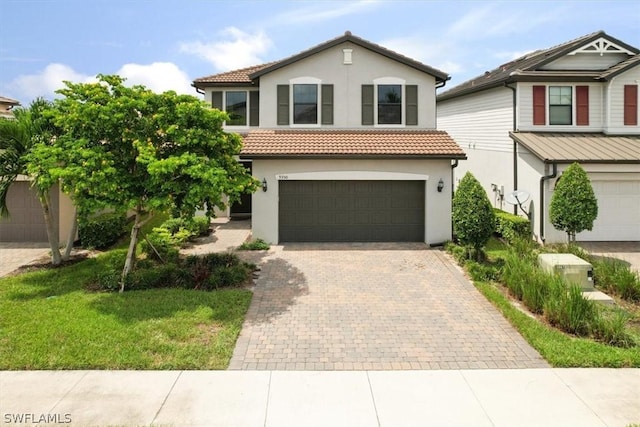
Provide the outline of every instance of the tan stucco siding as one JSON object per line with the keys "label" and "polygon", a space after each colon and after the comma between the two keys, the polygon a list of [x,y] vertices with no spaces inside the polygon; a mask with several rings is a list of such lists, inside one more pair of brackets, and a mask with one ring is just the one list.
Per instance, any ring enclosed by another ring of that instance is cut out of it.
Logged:
{"label": "tan stucco siding", "polygon": [[[253,159],[253,175],[261,181],[266,178],[268,189],[267,193],[260,190],[253,195],[252,204],[252,229],[254,238],[261,238],[271,243],[278,243],[279,233],[278,223],[279,179],[298,173],[312,174],[315,179],[352,179],[356,176],[360,176],[364,179],[377,179],[382,180],[405,179],[412,174],[419,180],[425,180],[425,242],[429,244],[442,242],[451,238],[451,163],[449,159],[439,160],[271,160]],[[437,183],[441,178],[444,182],[444,188],[441,193],[437,192]]]}
{"label": "tan stucco siding", "polygon": [[[418,126],[410,126],[410,128],[435,129],[435,78],[427,74],[356,45],[348,42],[326,50],[260,77],[260,126],[268,128],[277,127],[277,118],[276,97],[277,85],[290,84],[293,79],[308,78],[315,79],[321,84],[334,84],[334,124],[329,127],[336,128],[361,128],[361,84],[374,84],[375,79],[390,78],[403,79],[406,85],[418,85]],[[343,64],[343,49],[352,49],[352,64]]]}

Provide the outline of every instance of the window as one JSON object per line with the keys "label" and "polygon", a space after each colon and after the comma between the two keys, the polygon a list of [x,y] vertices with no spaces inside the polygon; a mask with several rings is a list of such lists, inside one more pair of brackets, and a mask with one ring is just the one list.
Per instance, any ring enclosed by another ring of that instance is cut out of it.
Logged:
{"label": "window", "polygon": [[293,84],[293,102],[294,106],[293,115],[293,124],[318,124],[318,86],[315,84]]}
{"label": "window", "polygon": [[246,126],[247,122],[247,92],[243,91],[226,91],[226,111],[229,116],[229,120],[225,123],[230,126]]}
{"label": "window", "polygon": [[403,80],[396,78],[381,78],[382,82],[374,81],[374,84],[365,84],[361,86],[361,124],[364,126],[383,126],[390,125],[395,127],[400,126],[418,126],[418,85],[406,85]]}
{"label": "window", "polygon": [[378,85],[378,124],[402,124],[402,85]]}
{"label": "window", "polygon": [[293,79],[302,82],[289,84],[277,85],[276,118],[276,122],[278,126],[311,125],[315,127],[322,125],[333,125],[333,84],[321,84],[321,80],[313,78],[304,77]]}
{"label": "window", "polygon": [[549,86],[549,125],[572,125],[572,86]]}
{"label": "window", "polygon": [[227,112],[230,118],[225,124],[228,126],[259,126],[259,91],[213,91],[211,94],[212,107]]}

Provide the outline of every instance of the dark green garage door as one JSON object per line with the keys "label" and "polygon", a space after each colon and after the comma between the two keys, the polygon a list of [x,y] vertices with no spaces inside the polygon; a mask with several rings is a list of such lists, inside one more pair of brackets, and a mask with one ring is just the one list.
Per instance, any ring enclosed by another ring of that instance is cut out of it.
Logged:
{"label": "dark green garage door", "polygon": [[281,242],[392,242],[424,241],[424,181],[279,181],[279,230]]}

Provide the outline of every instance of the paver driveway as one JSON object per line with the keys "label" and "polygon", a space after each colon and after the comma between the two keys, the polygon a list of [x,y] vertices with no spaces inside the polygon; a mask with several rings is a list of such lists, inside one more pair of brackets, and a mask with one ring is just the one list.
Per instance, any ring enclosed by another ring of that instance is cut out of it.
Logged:
{"label": "paver driveway", "polygon": [[263,271],[257,281],[254,296],[228,369],[329,370],[448,369],[483,368],[524,368],[549,367],[545,362],[439,250],[430,250],[423,244],[293,244],[275,247],[259,261]]}

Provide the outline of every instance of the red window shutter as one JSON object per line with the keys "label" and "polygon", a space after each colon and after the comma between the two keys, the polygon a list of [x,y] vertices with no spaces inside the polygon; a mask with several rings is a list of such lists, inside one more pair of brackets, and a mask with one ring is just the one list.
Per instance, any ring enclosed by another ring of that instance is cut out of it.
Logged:
{"label": "red window shutter", "polygon": [[533,125],[546,125],[546,86],[533,86]]}
{"label": "red window shutter", "polygon": [[624,125],[630,125],[634,126],[638,125],[638,85],[624,85]]}
{"label": "red window shutter", "polygon": [[589,86],[576,86],[576,124],[579,126],[589,126]]}

